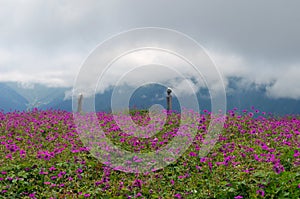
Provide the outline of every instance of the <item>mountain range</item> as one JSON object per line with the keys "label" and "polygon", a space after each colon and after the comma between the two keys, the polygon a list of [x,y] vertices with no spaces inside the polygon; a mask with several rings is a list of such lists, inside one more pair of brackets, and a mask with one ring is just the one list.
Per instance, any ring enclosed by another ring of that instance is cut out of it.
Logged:
{"label": "mountain range", "polygon": [[[68,111],[72,111],[72,99],[66,99],[66,92],[70,91],[73,88],[53,88],[38,84],[29,87],[23,86],[17,83],[10,82],[8,83],[0,83],[0,110],[7,112],[16,110],[21,111],[29,110],[36,107],[43,110],[48,109],[59,109]],[[232,79],[229,84],[229,88],[230,92],[227,92],[227,111],[236,108],[241,111],[244,109],[250,110],[250,107],[254,106],[258,110],[278,115],[291,114],[300,114],[300,100],[288,99],[274,99],[267,96],[265,87],[258,88],[238,89],[238,80]],[[133,94],[130,99],[129,105],[131,108],[146,109],[150,108],[154,104],[160,104],[166,108],[166,87],[156,84],[152,84],[137,89]],[[107,90],[103,93],[95,95],[95,107],[96,111],[102,111],[111,112],[111,100],[112,90]],[[207,90],[203,90],[197,93],[197,97],[201,111],[205,109],[210,110],[211,103]],[[173,95],[173,110],[180,110],[180,106],[177,98]]]}

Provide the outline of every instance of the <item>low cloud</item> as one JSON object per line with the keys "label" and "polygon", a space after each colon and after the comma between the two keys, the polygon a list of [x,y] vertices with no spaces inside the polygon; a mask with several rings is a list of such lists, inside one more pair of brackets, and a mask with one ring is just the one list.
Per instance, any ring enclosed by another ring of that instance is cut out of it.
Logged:
{"label": "low cloud", "polygon": [[[239,2],[233,7],[229,2],[197,1],[184,2],[175,0],[169,1],[146,1],[98,1],[94,0],[82,1],[60,1],[56,0],[43,2],[37,0],[19,1],[0,1],[0,82],[16,81],[26,85],[38,83],[53,87],[72,87],[84,61],[96,46],[112,35],[132,28],[150,26],[165,27],[177,30],[189,35],[203,45],[223,76],[224,84],[228,87],[229,78],[234,77],[240,78],[239,87],[243,89],[248,89],[254,85],[266,87],[266,95],[272,98],[285,98],[300,99],[300,89],[298,81],[300,74],[300,62],[299,58],[300,46],[300,28],[298,24],[300,17],[298,10],[300,2],[296,1],[285,2],[279,1],[268,1],[263,4],[259,1]],[[170,86],[177,87],[181,94],[188,92],[188,85],[195,89],[205,87],[205,81],[177,61],[169,62],[171,67],[178,69],[185,78],[170,76],[169,80]],[[114,85],[118,79],[128,68],[151,62],[159,63],[163,59],[149,54],[145,55],[140,54],[134,58],[128,57],[126,64],[121,68],[109,71],[98,91],[100,92]],[[140,82],[139,78],[143,79],[149,75],[140,72],[135,78],[131,77],[122,83],[136,87]],[[152,75],[155,81],[165,80],[165,74],[161,72]],[[219,89],[220,85],[211,81],[210,86],[215,90]],[[209,69],[202,69],[209,74]]]}

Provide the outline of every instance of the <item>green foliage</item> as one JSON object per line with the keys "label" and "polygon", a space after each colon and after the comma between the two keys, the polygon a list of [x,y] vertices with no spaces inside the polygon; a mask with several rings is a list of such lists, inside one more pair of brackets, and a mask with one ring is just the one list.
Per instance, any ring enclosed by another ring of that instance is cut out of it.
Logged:
{"label": "green foliage", "polygon": [[[19,117],[15,115],[8,115],[0,121],[0,154],[3,155],[0,160],[0,198],[123,198],[225,198],[233,198],[240,195],[244,198],[298,198],[300,194],[300,171],[297,165],[299,158],[295,153],[299,148],[299,140],[296,134],[300,121],[282,118],[278,119],[270,118],[260,121],[245,116],[239,117],[229,117],[221,134],[221,138],[205,159],[197,155],[202,144],[201,138],[205,137],[206,130],[201,127],[208,127],[209,121],[209,116],[204,115],[205,120],[195,126],[199,129],[197,135],[189,149],[173,163],[161,170],[144,174],[125,173],[117,170],[110,169],[91,155],[84,147],[76,132],[70,113],[49,111],[27,113]],[[107,137],[124,149],[144,153],[151,151],[155,147],[145,138],[139,138],[139,145],[129,145],[130,141],[134,136],[122,137],[121,130],[107,131]],[[171,140],[173,136],[167,136],[169,132],[175,132],[180,124],[180,120],[176,114],[172,114],[162,131],[155,136],[158,143],[166,139]],[[38,158],[39,150],[58,153],[49,159]],[[146,121],[148,116],[147,111],[140,111],[135,110],[131,112],[132,116],[141,115]],[[100,121],[105,129],[110,129],[116,124],[109,119],[108,122]],[[283,166],[284,170],[279,173],[275,172],[273,166],[277,164]],[[26,157],[20,157],[20,149],[26,151]],[[13,146],[19,149],[12,152],[6,148]],[[257,130],[262,129],[259,133],[248,133],[253,130]],[[274,159],[269,161],[261,154]],[[118,142],[124,137],[124,143]],[[164,143],[156,146],[163,147]],[[16,124],[9,126],[9,122]],[[140,184],[135,183],[140,179]],[[145,148],[139,148],[142,144]],[[11,153],[12,159],[8,158]],[[232,158],[225,162],[228,157]]]}

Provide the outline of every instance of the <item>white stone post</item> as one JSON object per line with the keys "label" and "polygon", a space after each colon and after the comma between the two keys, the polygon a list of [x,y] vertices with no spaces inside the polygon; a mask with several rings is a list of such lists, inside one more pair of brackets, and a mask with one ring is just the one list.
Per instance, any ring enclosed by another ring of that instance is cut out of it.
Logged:
{"label": "white stone post", "polygon": [[77,111],[78,113],[82,113],[82,108],[83,96],[84,95],[80,94],[78,100],[78,104]]}

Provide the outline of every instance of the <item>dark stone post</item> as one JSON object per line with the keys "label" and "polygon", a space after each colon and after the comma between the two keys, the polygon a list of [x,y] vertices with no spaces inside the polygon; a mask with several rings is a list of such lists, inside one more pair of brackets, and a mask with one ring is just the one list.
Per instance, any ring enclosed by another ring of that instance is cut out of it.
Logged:
{"label": "dark stone post", "polygon": [[166,96],[167,102],[167,110],[169,113],[172,109],[172,97],[171,93],[172,91],[169,87],[167,90],[167,98]]}

